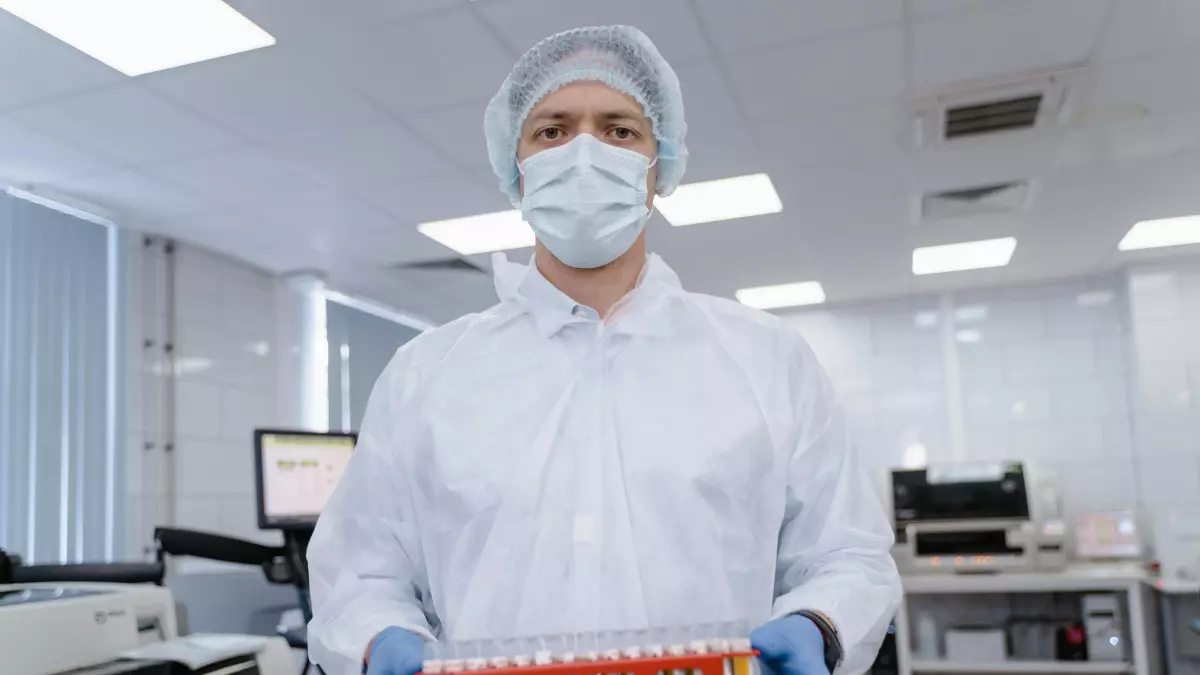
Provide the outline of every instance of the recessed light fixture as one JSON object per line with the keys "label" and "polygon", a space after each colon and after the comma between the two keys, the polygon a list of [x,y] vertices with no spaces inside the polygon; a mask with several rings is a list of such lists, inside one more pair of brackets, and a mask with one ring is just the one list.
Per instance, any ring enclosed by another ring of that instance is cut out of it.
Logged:
{"label": "recessed light fixture", "polygon": [[463,255],[468,255],[534,246],[536,238],[530,226],[522,220],[521,212],[517,210],[503,211],[459,218],[423,223],[417,226],[419,232]]}
{"label": "recessed light fixture", "polygon": [[1181,217],[1143,221],[1136,223],[1119,243],[1118,248],[1122,251],[1165,247],[1200,243],[1200,216]]}
{"label": "recessed light fixture", "polygon": [[276,43],[272,36],[221,0],[0,0],[0,7],[77,49],[127,75],[134,76],[269,46]]}
{"label": "recessed light fixture", "polygon": [[736,297],[742,304],[759,309],[772,309],[797,306],[819,304],[825,302],[825,296],[821,283],[814,281],[799,282],[741,289],[736,292]]}
{"label": "recessed light fixture", "polygon": [[682,185],[669,197],[655,199],[654,206],[672,226],[682,226],[756,216],[782,212],[782,204],[768,175],[761,173],[723,179]]}
{"label": "recessed light fixture", "polygon": [[1016,239],[1012,237],[917,248],[912,253],[912,269],[914,274],[921,275],[997,267],[1002,267],[1009,263],[1016,246]]}

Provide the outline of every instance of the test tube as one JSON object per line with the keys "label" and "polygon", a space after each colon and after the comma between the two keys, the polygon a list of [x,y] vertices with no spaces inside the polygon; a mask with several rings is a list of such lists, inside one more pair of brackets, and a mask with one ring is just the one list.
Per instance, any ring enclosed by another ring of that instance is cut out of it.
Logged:
{"label": "test tube", "polygon": [[423,649],[423,655],[422,672],[428,675],[437,675],[443,672],[443,666],[441,658],[441,648],[439,642],[431,642],[425,643]]}
{"label": "test tube", "polygon": [[643,631],[635,630],[626,630],[619,633],[618,641],[622,656],[629,659],[638,659],[643,657],[643,646],[645,641]]}
{"label": "test tube", "polygon": [[463,642],[463,651],[465,655],[465,667],[467,671],[471,671],[486,670],[488,666],[487,659],[484,655],[484,646],[482,641],[473,640]]}
{"label": "test tube", "polygon": [[709,651],[707,642],[705,639],[705,625],[694,625],[688,628],[688,637],[687,652],[694,654],[705,654]]}
{"label": "test tube", "polygon": [[646,655],[653,658],[661,658],[665,655],[666,633],[666,629],[659,627],[654,627],[647,630],[647,644],[645,650]]}
{"label": "test tube", "polygon": [[562,663],[573,663],[576,659],[578,639],[578,634],[564,634],[556,640],[556,661]]}
{"label": "test tube", "polygon": [[490,668],[509,668],[512,664],[510,652],[506,640],[494,640],[490,647],[488,657],[488,664]]}
{"label": "test tube", "polygon": [[733,675],[757,675],[757,660],[752,656],[753,648],[749,635],[750,631],[749,623],[743,619],[734,623],[732,627],[732,636],[730,643],[732,650],[738,654],[733,659]]}
{"label": "test tube", "polygon": [[518,668],[531,666],[533,663],[533,654],[536,649],[536,645],[532,639],[525,637],[513,638],[510,642],[510,655],[513,665]]}
{"label": "test tube", "polygon": [[600,649],[598,645],[598,634],[594,631],[578,634],[577,639],[576,653],[577,659],[581,661],[594,662],[600,660]]}
{"label": "test tube", "polygon": [[443,649],[444,658],[442,665],[444,673],[458,673],[465,670],[465,663],[461,646],[457,641],[453,641],[445,645]]}

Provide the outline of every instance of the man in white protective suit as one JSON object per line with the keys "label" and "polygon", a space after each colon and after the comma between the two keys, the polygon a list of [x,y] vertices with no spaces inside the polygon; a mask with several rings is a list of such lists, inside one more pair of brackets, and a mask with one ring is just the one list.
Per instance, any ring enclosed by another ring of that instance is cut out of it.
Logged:
{"label": "man in white protective suit", "polygon": [[679,80],[646,36],[627,26],[576,29],[542,40],[520,59],[484,113],[487,147],[500,185],[537,235],[536,253],[527,266],[493,256],[498,305],[422,334],[399,350],[372,392],[353,459],[320,519],[308,550],[314,617],[309,627],[310,656],[329,674],[415,675],[426,643],[744,622],[767,670],[780,675],[856,674],[870,666],[899,602],[899,578],[888,551],[894,539],[888,520],[848,441],[846,423],[828,380],[804,339],[778,318],[724,299],[688,293],[662,258],[647,253],[644,229],[656,197],[671,195],[684,174],[686,125]]}

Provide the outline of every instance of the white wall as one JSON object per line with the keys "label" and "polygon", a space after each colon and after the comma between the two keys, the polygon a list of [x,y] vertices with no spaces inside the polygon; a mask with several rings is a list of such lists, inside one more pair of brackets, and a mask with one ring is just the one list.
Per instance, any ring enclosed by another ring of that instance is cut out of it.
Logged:
{"label": "white wall", "polygon": [[[253,428],[277,424],[280,417],[277,370],[278,340],[276,278],[241,263],[194,247],[178,246],[175,252],[175,450],[166,449],[171,415],[167,412],[169,360],[158,346],[166,339],[168,302],[165,255],[159,243],[141,251],[141,282],[136,284],[142,324],[131,347],[137,354],[136,387],[130,386],[131,431],[129,440],[131,553],[137,555],[150,541],[154,525],[165,524],[210,531],[261,541],[277,541],[278,534],[259,532],[256,523],[253,452]],[[173,495],[169,456],[174,453]],[[141,338],[156,343],[148,349],[142,348]]]}
{"label": "white wall", "polygon": [[919,458],[923,447],[929,462],[1014,459],[1034,464],[1056,478],[1065,516],[1095,510],[1136,508],[1144,501],[1147,523],[1158,516],[1162,507],[1200,507],[1200,264],[1184,262],[1165,269],[1136,270],[1089,278],[794,312],[789,318],[810,341],[845,401],[863,456],[885,490],[887,469]]}
{"label": "white wall", "polygon": [[1128,280],[1133,322],[1132,383],[1130,400],[1133,411],[1133,441],[1138,463],[1137,478],[1146,511],[1152,522],[1160,522],[1168,512],[1175,510],[1200,514],[1200,260],[1174,265],[1131,269]]}

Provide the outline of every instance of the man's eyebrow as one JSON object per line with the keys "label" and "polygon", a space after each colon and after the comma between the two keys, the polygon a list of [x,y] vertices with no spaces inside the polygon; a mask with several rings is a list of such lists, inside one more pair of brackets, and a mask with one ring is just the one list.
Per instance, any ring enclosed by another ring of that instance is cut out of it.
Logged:
{"label": "man's eyebrow", "polygon": [[616,121],[620,120],[631,121],[647,121],[644,115],[639,112],[631,110],[615,110],[603,113],[598,116],[607,121]]}
{"label": "man's eyebrow", "polygon": [[535,112],[528,117],[528,119],[562,120],[569,119],[577,115],[564,110],[548,109]]}

